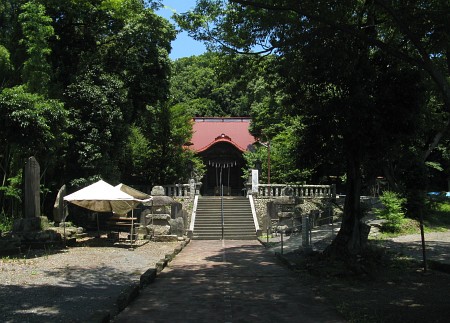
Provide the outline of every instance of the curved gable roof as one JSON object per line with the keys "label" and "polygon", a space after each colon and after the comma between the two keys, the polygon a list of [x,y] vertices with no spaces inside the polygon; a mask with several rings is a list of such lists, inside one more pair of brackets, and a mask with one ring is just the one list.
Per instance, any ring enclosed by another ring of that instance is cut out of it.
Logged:
{"label": "curved gable roof", "polygon": [[197,152],[201,152],[206,150],[215,144],[221,142],[228,142],[241,151],[245,151],[249,149],[252,144],[257,140],[249,133],[250,118],[194,118],[192,144],[190,148]]}

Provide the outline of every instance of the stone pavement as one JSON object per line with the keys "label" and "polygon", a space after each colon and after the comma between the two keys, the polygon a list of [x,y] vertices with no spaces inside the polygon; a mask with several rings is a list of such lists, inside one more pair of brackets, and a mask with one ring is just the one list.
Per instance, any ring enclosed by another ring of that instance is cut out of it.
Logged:
{"label": "stone pavement", "polygon": [[278,263],[275,257],[256,241],[208,241],[194,240],[162,271],[153,284],[144,289],[133,303],[116,317],[113,322],[259,322],[345,322],[336,312],[319,300],[315,299],[309,287],[303,286],[293,273]]}

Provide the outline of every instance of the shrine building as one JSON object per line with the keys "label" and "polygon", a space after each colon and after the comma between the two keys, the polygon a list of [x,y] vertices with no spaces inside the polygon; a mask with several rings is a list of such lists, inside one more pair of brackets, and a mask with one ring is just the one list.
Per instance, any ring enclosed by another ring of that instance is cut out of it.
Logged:
{"label": "shrine building", "polygon": [[193,119],[193,135],[190,147],[193,150],[201,157],[206,167],[206,173],[202,181],[202,186],[201,193],[204,195],[220,195],[220,186],[223,185],[224,189],[224,195],[243,195],[245,188],[245,181],[242,169],[247,166],[243,155],[244,152],[251,149],[256,140],[249,132],[250,118],[240,117],[226,118],[228,117],[199,117]]}

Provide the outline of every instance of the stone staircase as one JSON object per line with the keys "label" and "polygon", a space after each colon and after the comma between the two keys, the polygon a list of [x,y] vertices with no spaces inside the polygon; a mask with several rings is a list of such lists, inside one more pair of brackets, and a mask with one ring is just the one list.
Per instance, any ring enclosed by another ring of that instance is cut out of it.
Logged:
{"label": "stone staircase", "polygon": [[[229,240],[247,240],[256,239],[256,233],[250,203],[248,199],[243,197],[224,197],[223,202],[224,226],[224,239]],[[193,235],[193,239],[202,240],[218,240],[222,239],[221,197],[200,197],[198,201]]]}

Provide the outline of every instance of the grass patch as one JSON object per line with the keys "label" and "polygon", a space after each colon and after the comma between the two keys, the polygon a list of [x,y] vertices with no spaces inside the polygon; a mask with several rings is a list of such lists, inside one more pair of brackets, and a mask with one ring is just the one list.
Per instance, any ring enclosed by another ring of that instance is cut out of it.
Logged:
{"label": "grass patch", "polygon": [[376,238],[377,239],[387,239],[394,238],[399,236],[412,234],[416,234],[420,233],[420,230],[419,221],[418,221],[414,219],[405,218],[401,225],[399,229],[399,231],[395,232],[384,231],[380,231]]}
{"label": "grass patch", "polygon": [[[441,202],[426,210],[424,216],[424,229],[425,233],[436,232],[444,232],[450,230],[450,202]],[[420,226],[418,220],[414,219],[405,218],[398,232],[390,232],[382,231],[377,235],[377,239],[386,239],[393,238],[404,235],[415,234],[420,234]]]}
{"label": "grass patch", "polygon": [[426,213],[424,222],[427,227],[441,229],[446,230],[450,229],[450,202],[441,202],[429,208]]}

